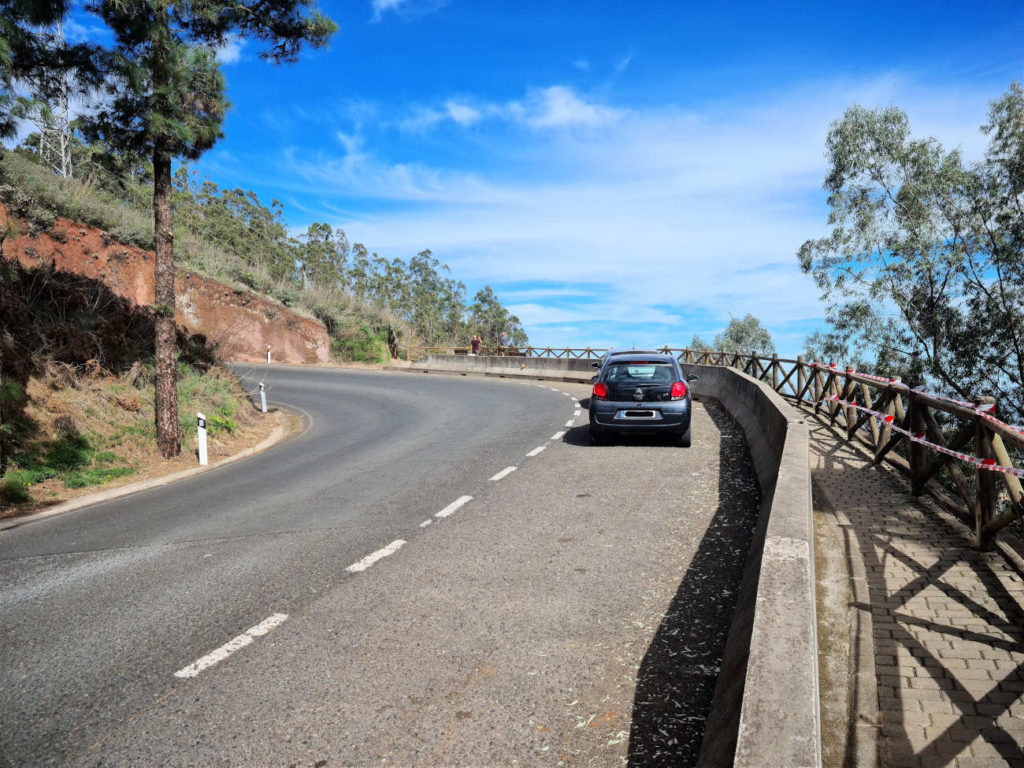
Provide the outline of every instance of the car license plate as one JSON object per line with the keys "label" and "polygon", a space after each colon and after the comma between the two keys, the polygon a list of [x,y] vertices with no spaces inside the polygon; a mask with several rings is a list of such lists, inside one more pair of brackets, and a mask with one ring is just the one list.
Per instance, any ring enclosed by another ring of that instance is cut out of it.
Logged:
{"label": "car license plate", "polygon": [[627,419],[651,419],[655,417],[654,411],[650,410],[624,410],[620,412],[620,417]]}

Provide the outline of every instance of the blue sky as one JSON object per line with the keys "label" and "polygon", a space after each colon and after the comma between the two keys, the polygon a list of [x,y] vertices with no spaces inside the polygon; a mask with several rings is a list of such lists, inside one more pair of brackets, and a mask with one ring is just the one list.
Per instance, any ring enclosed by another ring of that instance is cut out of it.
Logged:
{"label": "blue sky", "polygon": [[220,53],[233,107],[224,126],[225,138],[195,165],[198,171],[222,187],[241,187],[284,202],[287,222],[297,234],[314,221],[326,221],[382,256],[407,258],[428,247],[473,293],[487,283],[521,319],[533,343],[542,346],[686,345],[696,333],[709,341],[734,316],[753,313],[769,328],[781,355],[796,356],[806,335],[823,326],[823,311],[811,278],[800,273],[794,253],[803,241],[826,232],[824,140],[828,127],[851,103],[904,108],[915,131],[962,148],[969,159],[982,156],[987,104],[1024,76],[1024,6],[1019,2],[748,3],[614,2],[470,2],[466,0],[349,0],[320,6],[341,27],[327,50],[306,53],[298,64],[276,68],[259,60],[256,43],[237,42]]}

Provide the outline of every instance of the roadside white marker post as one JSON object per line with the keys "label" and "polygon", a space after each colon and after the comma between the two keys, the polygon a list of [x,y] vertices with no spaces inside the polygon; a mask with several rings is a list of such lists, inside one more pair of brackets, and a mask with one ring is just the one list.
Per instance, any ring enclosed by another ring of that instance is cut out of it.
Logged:
{"label": "roadside white marker post", "polygon": [[204,466],[208,465],[207,435],[206,424],[206,417],[201,413],[197,413],[198,452],[199,456],[199,464]]}
{"label": "roadside white marker post", "polygon": [[267,364],[269,365],[271,362],[271,347],[268,343],[267,348]]}
{"label": "roadside white marker post", "polygon": [[267,404],[264,383],[260,382],[259,386],[260,394],[261,401],[262,413],[267,413]]}

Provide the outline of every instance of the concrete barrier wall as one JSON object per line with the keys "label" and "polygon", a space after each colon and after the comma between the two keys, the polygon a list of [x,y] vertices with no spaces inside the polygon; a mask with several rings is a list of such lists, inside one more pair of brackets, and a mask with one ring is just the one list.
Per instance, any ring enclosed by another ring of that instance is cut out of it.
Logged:
{"label": "concrete barrier wall", "polygon": [[[732,764],[740,768],[818,768],[821,764],[821,746],[813,548],[813,527],[807,429],[802,415],[767,385],[734,369],[715,366],[684,365],[687,374],[699,376],[691,386],[695,395],[718,399],[744,430],[762,492],[762,507],[748,559],[698,764],[708,768]],[[413,363],[411,370],[588,382],[595,371],[587,360],[436,355]]]}
{"label": "concrete barrier wall", "polygon": [[699,376],[692,386],[695,395],[717,398],[743,428],[762,492],[762,508],[747,564],[699,760],[701,766],[732,765],[745,768],[773,766],[816,767],[821,765],[821,747],[813,547],[813,527],[807,429],[802,415],[767,385],[731,368],[686,365],[686,374]]}
{"label": "concrete barrier wall", "polygon": [[530,358],[514,356],[441,355],[431,354],[420,360],[414,361],[410,367],[414,370],[431,370],[458,373],[471,373],[497,376],[535,378],[540,374],[548,377],[559,378],[564,377],[575,382],[585,375],[586,380],[598,371],[591,366],[594,361],[586,359],[544,358]]}

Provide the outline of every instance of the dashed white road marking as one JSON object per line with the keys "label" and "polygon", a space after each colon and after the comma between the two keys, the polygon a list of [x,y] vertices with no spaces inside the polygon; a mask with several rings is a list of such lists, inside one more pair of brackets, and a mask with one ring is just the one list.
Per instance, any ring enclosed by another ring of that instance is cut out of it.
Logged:
{"label": "dashed white road marking", "polygon": [[566,422],[565,427],[569,428],[573,427],[575,424],[575,419],[570,419],[570,420]]}
{"label": "dashed white road marking", "polygon": [[350,572],[360,572],[364,571],[383,558],[391,555],[398,551],[406,542],[403,540],[395,540],[384,548],[368,555],[359,561],[351,565],[346,569]]}
{"label": "dashed white road marking", "polygon": [[203,671],[219,663],[234,653],[250,644],[257,638],[267,634],[282,623],[288,618],[287,614],[278,613],[271,616],[193,663],[174,673],[174,676],[183,679],[195,677]]}
{"label": "dashed white road marking", "polygon": [[562,439],[566,433],[564,430],[562,431],[557,432],[549,439],[553,441]]}
{"label": "dashed white road marking", "polygon": [[428,519],[423,522],[420,525],[421,528],[424,528],[430,525],[433,521],[432,519]]}
{"label": "dashed white road marking", "polygon": [[452,514],[465,504],[472,500],[472,496],[465,495],[450,504],[440,511],[435,514],[435,517],[440,518],[446,518]]}
{"label": "dashed white road marking", "polygon": [[581,414],[581,410],[575,410],[574,413],[574,417],[579,417]]}
{"label": "dashed white road marking", "polygon": [[528,457],[535,457],[545,449],[547,445],[542,445],[530,451],[525,455]]}
{"label": "dashed white road marking", "polygon": [[498,481],[515,471],[518,468],[514,466],[510,466],[502,470],[490,478],[490,481]]}

